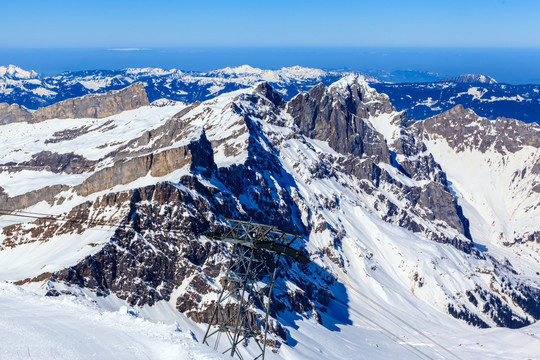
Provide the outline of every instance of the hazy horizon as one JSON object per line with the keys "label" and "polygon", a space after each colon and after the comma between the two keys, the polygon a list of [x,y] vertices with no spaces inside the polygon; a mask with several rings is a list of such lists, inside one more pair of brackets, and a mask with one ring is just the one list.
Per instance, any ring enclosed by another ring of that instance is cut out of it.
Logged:
{"label": "hazy horizon", "polygon": [[33,70],[45,75],[56,75],[64,71],[101,70],[117,70],[130,67],[155,67],[188,71],[207,71],[232,66],[248,65],[264,69],[276,69],[294,65],[332,70],[343,70],[364,72],[376,75],[382,72],[413,71],[438,74],[433,78],[451,77],[471,73],[488,75],[500,82],[516,84],[540,83],[540,48],[493,48],[377,47],[184,47],[180,48],[124,49],[91,48],[69,49],[0,49],[0,65],[13,64],[27,70]]}
{"label": "hazy horizon", "polygon": [[409,70],[440,73],[444,78],[469,73],[479,73],[491,76],[498,81],[515,84],[540,83],[540,20],[540,0],[458,0],[450,1],[414,0],[406,2],[399,0],[386,0],[382,2],[350,0],[337,0],[330,3],[323,0],[277,0],[270,2],[204,0],[199,2],[156,0],[150,3],[144,0],[126,2],[99,0],[78,2],[26,0],[3,3],[2,11],[6,14],[0,23],[0,31],[7,35],[0,38],[0,64],[13,64],[49,75],[55,75],[63,71],[102,69],[114,70],[129,67],[156,67],[200,71],[247,64],[258,68],[271,69],[296,65],[326,69],[344,69],[366,72]]}

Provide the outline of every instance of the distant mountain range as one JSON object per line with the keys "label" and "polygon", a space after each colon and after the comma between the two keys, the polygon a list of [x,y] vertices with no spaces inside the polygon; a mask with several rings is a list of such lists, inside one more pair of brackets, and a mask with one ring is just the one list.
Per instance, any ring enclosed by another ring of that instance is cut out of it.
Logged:
{"label": "distant mountain range", "polygon": [[[16,66],[10,65],[0,67],[0,103],[15,104],[31,109],[35,109],[75,97],[121,89],[136,82],[142,82],[148,95],[150,102],[163,98],[190,103],[207,100],[227,92],[250,87],[262,81],[268,82],[285,100],[289,100],[299,93],[307,91],[319,83],[327,85],[354,73],[343,71],[327,71],[296,66],[272,70],[264,70],[251,67],[247,65],[204,72],[183,71],[174,69],[166,70],[155,68],[131,68],[120,70],[99,70],[72,72],[65,72],[55,76],[43,76],[33,71],[24,70]],[[429,82],[399,83],[391,83],[386,80],[400,80],[400,74],[388,74],[380,72],[375,74],[379,77],[365,76],[367,80],[376,90],[389,96],[392,103],[398,111],[406,110],[408,119],[420,120],[439,114],[452,108],[458,104],[475,111],[478,115],[492,119],[499,117],[515,118],[523,121],[540,123],[540,85],[513,85],[497,83],[493,78],[485,75],[465,75],[450,79],[441,79],[441,74],[429,74],[409,72],[403,76]]]}

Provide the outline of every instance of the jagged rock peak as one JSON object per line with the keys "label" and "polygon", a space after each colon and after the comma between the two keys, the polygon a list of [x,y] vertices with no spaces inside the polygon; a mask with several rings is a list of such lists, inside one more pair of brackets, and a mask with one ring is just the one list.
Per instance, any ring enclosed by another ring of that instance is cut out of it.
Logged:
{"label": "jagged rock peak", "polygon": [[136,109],[143,106],[149,105],[148,97],[142,83],[135,83],[123,89],[119,90],[110,91],[104,94],[88,95],[78,98],[70,99],[36,110],[32,115],[32,122],[38,122],[55,118],[61,119],[92,118],[102,118],[118,114],[124,111]]}
{"label": "jagged rock peak", "polygon": [[280,94],[276,92],[268,82],[261,82],[261,83],[255,86],[254,85],[253,92],[255,94],[259,94],[265,97],[266,98],[275,105],[275,106],[280,107],[285,103],[283,99]]}
{"label": "jagged rock peak", "polygon": [[384,113],[395,111],[387,96],[379,94],[369,86],[363,77],[356,75],[346,77],[327,87],[322,84],[317,85],[308,92],[295,96],[287,105],[286,110],[292,117],[302,133],[308,137],[328,142],[333,149],[344,154],[353,154],[359,156],[374,156],[378,161],[389,162],[389,152],[383,136],[366,123],[365,119]]}
{"label": "jagged rock peak", "polygon": [[359,74],[350,74],[331,84],[328,88],[329,92],[339,99],[347,99],[351,97],[358,97],[364,105],[370,104],[371,105],[365,109],[369,112],[364,118],[382,113],[389,113],[395,110],[386,94],[378,93],[374,88],[370,87],[368,82],[364,76]]}
{"label": "jagged rock peak", "polygon": [[330,90],[332,88],[345,88],[353,84],[360,84],[364,86],[369,87],[369,86],[364,76],[359,74],[350,74],[346,76],[333,83],[329,86]]}
{"label": "jagged rock peak", "polygon": [[484,152],[492,148],[502,153],[509,152],[513,153],[519,151],[525,146],[540,147],[540,125],[533,123],[528,124],[515,119],[499,118],[492,120],[478,116],[473,110],[465,108],[460,104],[439,115],[414,123],[412,127],[426,136],[434,136],[444,138],[452,148],[463,151],[467,148],[472,149],[477,149]]}

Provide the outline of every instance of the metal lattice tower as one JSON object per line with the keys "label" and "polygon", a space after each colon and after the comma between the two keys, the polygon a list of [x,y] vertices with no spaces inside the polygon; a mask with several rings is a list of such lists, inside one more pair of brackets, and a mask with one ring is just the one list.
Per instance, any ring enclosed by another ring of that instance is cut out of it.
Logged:
{"label": "metal lattice tower", "polygon": [[301,236],[284,233],[274,226],[264,225],[248,222],[227,219],[230,226],[224,233],[209,232],[206,236],[213,239],[228,242],[234,244],[227,270],[222,280],[222,289],[203,340],[209,347],[213,342],[214,349],[243,359],[242,350],[249,339],[253,339],[260,351],[253,359],[264,359],[269,325],[269,314],[273,288],[280,260],[282,255],[290,256],[300,263],[306,264],[310,262],[309,258],[290,245]]}

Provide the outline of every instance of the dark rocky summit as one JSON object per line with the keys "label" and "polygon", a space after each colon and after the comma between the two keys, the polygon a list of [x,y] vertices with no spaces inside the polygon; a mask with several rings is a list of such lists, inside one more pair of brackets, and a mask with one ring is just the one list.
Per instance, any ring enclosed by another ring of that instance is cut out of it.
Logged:
{"label": "dark rocky summit", "polygon": [[287,110],[295,120],[295,122],[302,134],[315,139],[325,141],[335,150],[342,153],[348,153],[360,156],[374,157],[378,161],[390,163],[390,156],[383,136],[374,130],[366,123],[366,119],[377,114],[388,113],[394,110],[387,97],[370,91],[366,84],[361,85],[358,79],[351,81],[347,79],[343,79],[327,88],[322,84],[318,85],[306,93],[298,95],[287,104]]}

